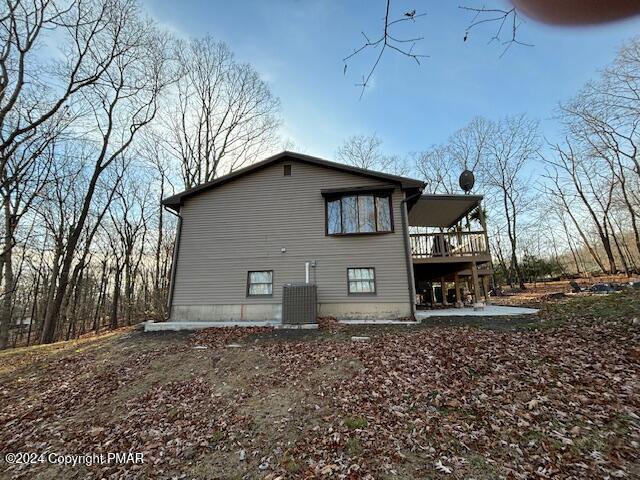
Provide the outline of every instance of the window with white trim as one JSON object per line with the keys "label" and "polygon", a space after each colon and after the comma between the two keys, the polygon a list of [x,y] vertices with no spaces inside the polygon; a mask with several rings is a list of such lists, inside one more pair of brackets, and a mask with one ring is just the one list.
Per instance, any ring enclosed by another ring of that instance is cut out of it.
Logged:
{"label": "window with white trim", "polygon": [[347,268],[348,292],[350,294],[376,294],[375,268],[371,267],[363,268],[360,267],[356,268]]}
{"label": "window with white trim", "polygon": [[272,296],[273,290],[273,271],[249,271],[247,279],[247,296]]}

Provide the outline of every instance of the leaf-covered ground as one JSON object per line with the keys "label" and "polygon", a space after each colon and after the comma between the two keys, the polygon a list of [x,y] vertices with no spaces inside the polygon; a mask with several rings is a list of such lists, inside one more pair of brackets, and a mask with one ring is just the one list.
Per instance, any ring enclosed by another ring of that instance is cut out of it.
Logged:
{"label": "leaf-covered ground", "polygon": [[[492,479],[497,478],[639,478],[640,470],[640,293],[630,292],[607,296],[571,299],[545,305],[540,318],[469,319],[468,326],[435,320],[428,325],[404,327],[331,328],[318,331],[271,331],[264,329],[218,329],[189,334],[149,334],[126,332],[54,345],[21,349],[0,354],[0,452],[75,453],[144,452],[144,464],[59,466],[42,463],[12,466],[0,460],[0,475],[7,478],[454,478]],[[351,342],[351,335],[370,335],[370,342]]]}

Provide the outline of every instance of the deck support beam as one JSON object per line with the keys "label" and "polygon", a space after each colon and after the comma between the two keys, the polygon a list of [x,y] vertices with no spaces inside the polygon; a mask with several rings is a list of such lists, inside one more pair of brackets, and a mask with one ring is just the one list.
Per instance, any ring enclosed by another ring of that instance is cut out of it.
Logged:
{"label": "deck support beam", "polygon": [[455,294],[456,302],[455,304],[456,308],[462,308],[464,305],[462,298],[460,284],[460,279],[459,275],[456,273],[454,274]]}
{"label": "deck support beam", "polygon": [[441,286],[442,304],[446,306],[450,304],[448,304],[447,295],[447,291],[445,279],[446,278],[442,277],[440,282]]}
{"label": "deck support beam", "polygon": [[489,304],[489,276],[485,274],[482,278],[483,287],[484,293],[484,298],[485,304]]}
{"label": "deck support beam", "polygon": [[474,260],[471,265],[473,283],[474,291],[473,298],[474,296],[474,308],[479,309],[483,307],[481,300],[480,293],[480,284],[478,272],[477,265]]}

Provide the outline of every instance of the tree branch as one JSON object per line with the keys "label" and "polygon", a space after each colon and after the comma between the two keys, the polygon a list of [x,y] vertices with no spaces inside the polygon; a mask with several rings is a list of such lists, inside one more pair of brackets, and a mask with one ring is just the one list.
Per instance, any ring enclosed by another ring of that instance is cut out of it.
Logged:
{"label": "tree branch", "polygon": [[[415,22],[416,19],[426,15],[426,13],[421,13],[417,14],[415,10],[406,11],[403,17],[394,20],[390,20],[390,8],[391,0],[387,0],[384,21],[384,27],[382,35],[373,41],[363,32],[361,32],[365,39],[364,43],[350,54],[343,58],[344,66],[343,72],[346,74],[348,64],[346,63],[360,53],[370,48],[373,49],[380,47],[380,50],[372,66],[369,70],[367,75],[362,77],[362,82],[355,84],[361,88],[360,100],[361,99],[367,86],[369,86],[372,76],[378,66],[387,47],[401,54],[414,60],[420,66],[420,58],[425,58],[429,55],[418,54],[412,53],[417,42],[423,40],[423,37],[399,38],[390,33],[390,27],[408,21]],[[406,49],[402,45],[407,43],[411,43],[410,48]]]}

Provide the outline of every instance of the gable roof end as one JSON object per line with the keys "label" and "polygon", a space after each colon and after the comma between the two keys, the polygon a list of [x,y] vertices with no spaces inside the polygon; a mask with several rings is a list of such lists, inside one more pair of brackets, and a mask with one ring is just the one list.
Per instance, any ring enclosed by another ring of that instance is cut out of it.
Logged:
{"label": "gable roof end", "polygon": [[360,168],[331,161],[308,155],[288,151],[284,151],[266,159],[236,171],[169,197],[163,200],[162,204],[177,211],[184,199],[199,194],[233,180],[268,166],[288,158],[292,160],[355,174],[364,177],[387,181],[398,185],[404,189],[422,189],[426,186],[424,182],[414,179]]}

